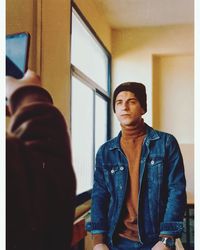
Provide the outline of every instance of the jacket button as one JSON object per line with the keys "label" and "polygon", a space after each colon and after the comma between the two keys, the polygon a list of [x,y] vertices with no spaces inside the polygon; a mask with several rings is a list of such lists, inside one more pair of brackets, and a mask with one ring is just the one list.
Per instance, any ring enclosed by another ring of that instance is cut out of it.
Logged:
{"label": "jacket button", "polygon": [[151,160],[151,165],[155,164],[154,163],[154,160]]}
{"label": "jacket button", "polygon": [[121,165],[120,170],[123,171],[124,169],[123,165],[122,167]]}
{"label": "jacket button", "polygon": [[111,171],[112,174],[115,172],[113,168]]}

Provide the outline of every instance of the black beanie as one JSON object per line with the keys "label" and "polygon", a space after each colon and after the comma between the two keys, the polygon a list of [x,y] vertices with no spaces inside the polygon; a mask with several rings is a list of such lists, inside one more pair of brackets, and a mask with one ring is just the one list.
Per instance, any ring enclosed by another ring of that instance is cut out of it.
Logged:
{"label": "black beanie", "polygon": [[145,112],[147,111],[146,94],[146,90],[145,86],[141,83],[135,82],[126,82],[121,84],[114,90],[113,97],[113,109],[115,114],[115,101],[118,94],[123,91],[129,91],[135,94],[136,97],[140,103],[141,107],[143,108]]}

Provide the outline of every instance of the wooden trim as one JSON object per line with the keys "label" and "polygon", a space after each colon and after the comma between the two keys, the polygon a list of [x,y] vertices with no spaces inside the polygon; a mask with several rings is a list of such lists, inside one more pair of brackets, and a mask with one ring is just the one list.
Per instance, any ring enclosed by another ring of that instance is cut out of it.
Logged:
{"label": "wooden trim", "polygon": [[32,38],[33,46],[33,57],[35,57],[34,62],[35,66],[35,70],[38,75],[41,75],[41,69],[42,51],[42,0],[36,0],[38,1],[33,1],[34,17],[33,28],[33,32],[34,38]]}
{"label": "wooden trim", "polygon": [[89,200],[87,201],[76,208],[75,213],[75,220],[73,226],[73,234],[71,246],[75,246],[77,244],[83,239],[84,239],[87,234],[85,227],[85,217],[87,216],[89,209],[90,211],[91,205],[91,200]]}
{"label": "wooden trim", "polygon": [[184,248],[180,239],[179,237],[178,240],[177,238],[175,243],[176,245],[176,250],[184,250]]}
{"label": "wooden trim", "polygon": [[75,220],[79,219],[80,217],[86,214],[88,214],[86,213],[90,210],[91,206],[91,200],[89,200],[85,202],[76,208],[75,213]]}
{"label": "wooden trim", "polygon": [[78,220],[74,223],[73,230],[73,235],[72,239],[71,246],[74,246],[80,241],[87,235],[87,233],[85,229],[85,220],[84,218],[80,218],[82,219]]}
{"label": "wooden trim", "polygon": [[75,66],[72,63],[71,65],[72,75],[79,79],[81,81],[89,87],[93,89],[93,90],[97,90],[99,94],[103,96],[108,100],[110,99],[110,97],[107,91],[105,90],[99,85],[94,81],[87,76]]}

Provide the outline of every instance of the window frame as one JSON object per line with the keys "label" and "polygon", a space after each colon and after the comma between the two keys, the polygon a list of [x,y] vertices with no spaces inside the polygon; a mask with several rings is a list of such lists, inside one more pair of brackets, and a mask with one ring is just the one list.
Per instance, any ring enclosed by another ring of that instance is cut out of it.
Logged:
{"label": "window frame", "polygon": [[[71,0],[71,16],[70,18],[71,22],[70,31],[70,53],[71,51],[71,47],[72,25],[72,17],[73,9],[78,15],[91,34],[97,41],[104,51],[106,55],[108,60],[107,71],[107,92],[100,86],[77,68],[76,66],[72,64],[70,59],[70,87],[71,91],[70,110],[70,128],[72,128],[72,78],[73,76],[79,80],[94,91],[93,96],[94,100],[93,115],[93,160],[93,167],[95,164],[95,107],[95,99],[96,95],[97,95],[104,99],[107,103],[107,139],[108,141],[111,137],[111,55],[101,40],[98,36],[95,31],[87,20],[73,0]],[[92,189],[90,189],[76,196],[76,206],[80,205],[91,198],[91,195]]]}

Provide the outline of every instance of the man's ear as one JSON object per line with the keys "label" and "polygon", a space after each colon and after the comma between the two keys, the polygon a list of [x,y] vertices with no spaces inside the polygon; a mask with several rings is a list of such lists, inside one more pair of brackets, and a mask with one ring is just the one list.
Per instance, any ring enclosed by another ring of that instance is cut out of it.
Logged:
{"label": "man's ear", "polygon": [[146,113],[142,107],[141,110],[141,115],[144,115]]}

